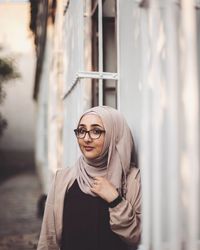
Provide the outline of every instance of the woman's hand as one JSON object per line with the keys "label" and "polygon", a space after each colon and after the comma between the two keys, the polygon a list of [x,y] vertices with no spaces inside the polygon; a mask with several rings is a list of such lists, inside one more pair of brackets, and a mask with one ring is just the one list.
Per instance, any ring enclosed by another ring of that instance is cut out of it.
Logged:
{"label": "woman's hand", "polygon": [[109,203],[116,199],[118,196],[119,195],[116,189],[113,185],[113,184],[109,182],[106,178],[100,177],[95,177],[94,180],[93,184],[91,188],[91,191],[102,198],[103,199]]}

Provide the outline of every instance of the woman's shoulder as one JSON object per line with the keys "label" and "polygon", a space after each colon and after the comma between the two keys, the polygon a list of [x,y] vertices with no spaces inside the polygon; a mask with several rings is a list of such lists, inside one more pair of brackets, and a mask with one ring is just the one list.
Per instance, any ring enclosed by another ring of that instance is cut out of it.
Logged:
{"label": "woman's shoulder", "polygon": [[76,176],[76,168],[74,167],[65,167],[57,169],[56,174],[55,174],[56,176],[57,181],[59,178],[59,181],[63,180],[64,181],[74,179]]}
{"label": "woman's shoulder", "polygon": [[60,193],[65,192],[66,188],[68,189],[73,183],[76,178],[76,168],[72,167],[65,167],[63,168],[57,169],[55,174],[54,181],[54,185],[55,193],[60,194]]}

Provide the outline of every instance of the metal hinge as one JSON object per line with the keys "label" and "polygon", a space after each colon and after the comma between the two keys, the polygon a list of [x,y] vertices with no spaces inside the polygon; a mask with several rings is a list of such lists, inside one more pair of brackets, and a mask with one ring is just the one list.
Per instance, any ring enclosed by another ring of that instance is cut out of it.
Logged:
{"label": "metal hinge", "polygon": [[64,100],[72,91],[79,81],[81,79],[88,79],[86,78],[93,79],[103,79],[118,80],[118,75],[117,73],[105,72],[98,72],[94,71],[88,72],[84,71],[86,72],[78,72],[76,75],[75,79],[62,98]]}

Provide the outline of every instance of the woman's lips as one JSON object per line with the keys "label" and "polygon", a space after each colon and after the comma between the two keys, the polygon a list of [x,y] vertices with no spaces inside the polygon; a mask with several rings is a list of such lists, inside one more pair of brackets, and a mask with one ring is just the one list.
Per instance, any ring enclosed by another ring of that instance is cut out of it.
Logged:
{"label": "woman's lips", "polygon": [[84,146],[84,149],[87,151],[91,151],[95,148],[94,147],[88,146]]}

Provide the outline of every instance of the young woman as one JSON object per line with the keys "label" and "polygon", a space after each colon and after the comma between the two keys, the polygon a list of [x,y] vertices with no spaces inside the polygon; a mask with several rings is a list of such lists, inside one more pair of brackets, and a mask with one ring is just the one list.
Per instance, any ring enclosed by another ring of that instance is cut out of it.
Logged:
{"label": "young woman", "polygon": [[37,250],[119,250],[136,249],[140,240],[141,232],[141,189],[140,172],[136,165],[136,161],[134,144],[130,129],[120,112],[110,107],[104,106],[99,106],[90,109],[83,114],[80,119],[76,129],[74,130],[82,155],[77,161],[73,167],[57,170],[52,187],[48,195],[45,210],[40,237]]}

